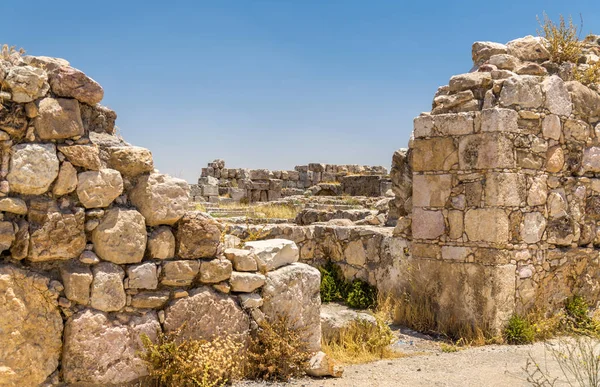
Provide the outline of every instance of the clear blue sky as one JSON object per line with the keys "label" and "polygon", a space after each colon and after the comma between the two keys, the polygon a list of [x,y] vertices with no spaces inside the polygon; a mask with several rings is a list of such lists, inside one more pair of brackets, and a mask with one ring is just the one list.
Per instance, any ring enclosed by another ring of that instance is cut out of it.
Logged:
{"label": "clear blue sky", "polygon": [[25,48],[29,54],[64,57],[105,87],[105,104],[118,112],[117,124],[126,141],[152,149],[157,169],[194,182],[207,161],[223,157],[229,167],[284,169],[311,162],[374,164],[389,167],[394,149],[407,146],[414,116],[429,109],[436,87],[446,84],[451,75],[469,71],[471,44],[478,39],[505,42],[537,31],[536,16],[545,11],[554,19],[571,13],[578,24],[580,12],[585,18],[584,33],[600,31],[600,1],[497,1],[306,0],[84,1],[7,1],[2,4],[0,35],[5,42]]}

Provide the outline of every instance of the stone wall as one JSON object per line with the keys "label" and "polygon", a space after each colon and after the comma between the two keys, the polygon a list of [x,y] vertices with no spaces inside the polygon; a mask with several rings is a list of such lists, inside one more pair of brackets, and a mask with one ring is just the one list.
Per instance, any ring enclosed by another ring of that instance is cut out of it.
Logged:
{"label": "stone wall", "polygon": [[252,202],[278,201],[281,197],[304,194],[307,189],[312,188],[308,192],[315,195],[339,195],[344,194],[354,196],[383,196],[391,186],[391,182],[386,178],[387,170],[380,166],[337,165],[314,163],[296,167],[291,171],[280,170],[272,171],[264,169],[226,169],[224,160],[215,160],[202,169],[202,173],[197,185],[192,185],[192,200],[199,201],[218,202],[219,195],[231,197],[234,201],[245,200]]}
{"label": "stone wall", "polygon": [[[503,44],[479,41],[473,45],[474,69],[470,73],[453,76],[436,94],[432,111],[415,118],[411,144],[413,177],[412,218],[412,264],[425,274],[420,286],[432,293],[439,307],[439,317],[499,327],[515,312],[523,312],[535,305],[548,309],[555,308],[573,293],[585,295],[593,303],[599,300],[598,225],[600,218],[600,96],[595,85],[586,86],[574,80],[574,65],[567,63],[561,65],[551,62],[545,38],[526,37]],[[578,70],[583,70],[590,62],[598,60],[598,43],[589,39]],[[405,230],[408,222],[398,225]]]}
{"label": "stone wall", "polygon": [[141,348],[140,333],[154,338],[159,330],[171,332],[185,323],[184,338],[206,338],[228,334],[245,341],[252,326],[286,313],[308,333],[305,338],[312,352],[320,349],[319,292],[320,273],[309,266],[298,262],[298,248],[289,240],[247,244],[245,250],[225,249],[221,242],[222,226],[206,214],[189,210],[190,188],[186,182],[155,171],[150,150],[129,145],[115,134],[115,113],[99,104],[104,94],[100,85],[64,60],[44,57],[21,57],[17,54],[0,59],[1,102],[0,107],[0,306],[0,386],[75,385],[123,385],[147,374],[146,366],[139,356]]}

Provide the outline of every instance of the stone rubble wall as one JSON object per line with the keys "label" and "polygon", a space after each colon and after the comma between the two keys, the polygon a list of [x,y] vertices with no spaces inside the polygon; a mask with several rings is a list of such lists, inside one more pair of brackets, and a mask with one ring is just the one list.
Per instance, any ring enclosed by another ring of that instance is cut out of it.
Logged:
{"label": "stone rubble wall", "polygon": [[391,187],[391,183],[385,177],[388,171],[382,166],[338,165],[314,163],[302,166],[296,166],[294,170],[290,171],[281,170],[271,171],[264,169],[226,169],[224,160],[215,160],[202,169],[202,173],[197,185],[192,185],[192,201],[198,201],[219,202],[219,195],[228,196],[235,201],[246,200],[250,202],[261,202],[274,201],[286,196],[303,195],[308,188],[311,194],[318,195],[338,195],[345,194],[353,196],[383,196]]}
{"label": "stone rubble wall", "polygon": [[[425,113],[415,119],[410,147],[413,174],[412,215],[398,220],[397,233],[412,234],[412,263],[422,275],[420,286],[430,292],[438,304],[441,318],[455,319],[500,328],[514,312],[523,312],[534,306],[550,309],[556,308],[571,294],[584,294],[592,303],[600,300],[599,282],[600,210],[600,97],[597,85],[586,86],[574,80],[573,64],[550,63],[546,39],[528,36],[505,44],[478,42],[473,45],[474,69],[470,73],[453,76],[436,94],[431,113]],[[587,40],[580,69],[599,59],[599,40]]]}
{"label": "stone rubble wall", "polygon": [[64,60],[45,57],[21,57],[16,54],[0,60],[0,253],[0,386],[77,385],[122,385],[147,375],[146,365],[140,358],[142,332],[154,339],[159,329],[169,333],[187,322],[183,338],[211,338],[225,333],[246,341],[251,327],[286,313],[307,332],[306,341],[312,351],[320,350],[319,290],[320,272],[298,261],[298,249],[293,242],[276,240],[261,244],[248,243],[244,249],[225,249],[221,241],[222,226],[208,215],[190,209],[190,188],[186,182],[155,171],[150,150],[129,145],[115,134],[116,113],[98,104],[103,98],[103,87]]}

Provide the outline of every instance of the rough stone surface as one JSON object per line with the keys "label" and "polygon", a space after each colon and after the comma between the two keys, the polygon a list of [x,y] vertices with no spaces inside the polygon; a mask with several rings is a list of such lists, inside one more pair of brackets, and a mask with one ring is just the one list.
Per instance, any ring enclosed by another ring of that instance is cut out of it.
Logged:
{"label": "rough stone surface", "polygon": [[0,198],[0,211],[5,212],[13,213],[19,215],[26,215],[28,210],[26,202],[23,199],[7,197],[8,198]]}
{"label": "rough stone surface", "polygon": [[137,176],[144,173],[152,172],[154,168],[152,154],[148,149],[134,146],[129,146],[127,147],[121,147],[109,148],[110,157],[108,161],[109,166],[117,170],[127,176]]}
{"label": "rough stone surface", "polygon": [[154,341],[158,332],[161,328],[156,314],[152,312],[139,316],[132,316],[127,323],[122,323],[104,313],[88,309],[80,312],[69,318],[65,326],[63,355],[62,360],[62,371],[65,382],[70,384],[121,385],[135,380],[148,374],[146,363],[138,357],[143,348],[140,336],[144,333]]}
{"label": "rough stone surface", "polygon": [[30,102],[41,97],[45,96],[49,89],[47,74],[41,69],[30,66],[17,66],[10,69],[4,81],[12,93],[12,97],[13,101],[21,103]]}
{"label": "rough stone surface", "polygon": [[261,309],[268,320],[273,321],[281,316],[287,316],[293,327],[304,330],[304,339],[310,351],[319,351],[321,344],[320,305],[320,273],[317,269],[305,264],[297,262],[268,273],[265,285],[262,291],[264,302]]}
{"label": "rough stone surface", "polygon": [[247,293],[252,292],[258,289],[264,285],[265,281],[265,276],[257,273],[237,272],[233,271],[231,275],[230,280],[231,290],[235,292],[243,292]]}
{"label": "rough stone surface", "polygon": [[176,237],[178,244],[177,248],[178,256],[185,259],[210,258],[215,256],[220,242],[221,234],[221,226],[211,217],[199,211],[186,212],[178,223]]}
{"label": "rough stone surface", "polygon": [[320,318],[322,335],[323,340],[327,341],[337,339],[343,330],[348,329],[351,325],[360,321],[360,322],[374,326],[377,324],[375,317],[368,313],[351,309],[343,305],[335,303],[328,303],[321,306]]}
{"label": "rough stone surface", "polygon": [[146,227],[143,216],[138,212],[132,209],[126,209],[115,207],[107,210],[99,225],[92,231],[92,241],[94,244],[94,249],[98,256],[104,260],[119,264],[132,263],[138,263],[143,259],[147,240]]}
{"label": "rough stone surface", "polygon": [[62,345],[61,340],[63,324],[56,300],[49,291],[48,286],[49,282],[48,278],[33,274],[11,265],[0,264],[0,334],[0,381],[0,385],[7,386],[34,386],[41,385],[58,367]]}
{"label": "rough stone surface", "polygon": [[413,237],[417,239],[435,239],[445,233],[445,224],[443,215],[441,211],[434,211],[424,210],[420,208],[413,208],[413,221],[412,225],[413,233]]}
{"label": "rough stone surface", "polygon": [[117,265],[107,262],[103,262],[94,266],[93,273],[94,277],[92,281],[90,303],[93,308],[103,311],[108,312],[121,310],[126,305],[126,296],[123,284],[123,280],[125,276],[125,272]]}
{"label": "rough stone surface", "polygon": [[487,209],[472,209],[467,211],[465,215],[465,231],[470,241],[482,241],[496,243],[504,243],[508,241],[509,222],[506,213],[501,209],[485,208]]}
{"label": "rough stone surface", "polygon": [[231,261],[224,259],[213,259],[215,260],[201,262],[200,269],[200,281],[203,283],[218,283],[229,279],[233,270]]}
{"label": "rough stone surface", "polygon": [[122,194],[123,190],[123,179],[118,171],[111,169],[102,169],[98,171],[90,171],[79,173],[78,177],[77,194],[80,201],[86,208],[100,208],[109,206],[116,198]]}
{"label": "rough stone surface", "polygon": [[70,193],[76,190],[78,182],[77,175],[77,171],[71,163],[65,161],[61,165],[57,178],[52,191],[54,195],[59,196],[65,195]]}
{"label": "rough stone surface", "polygon": [[142,263],[144,264],[129,266],[127,269],[127,283],[129,288],[134,289],[156,289],[158,285],[158,281],[157,268],[154,263]]}
{"label": "rough stone surface", "polygon": [[72,99],[56,98],[45,98],[39,102],[39,114],[34,121],[37,134],[43,140],[54,140],[67,139],[72,137],[81,136],[85,133],[81,118],[81,114],[78,102]]}
{"label": "rough stone surface", "polygon": [[258,269],[257,258],[255,254],[250,251],[241,249],[233,248],[227,248],[224,252],[225,256],[233,262],[233,267],[236,271],[247,272],[256,272]]}
{"label": "rough stone surface", "polygon": [[184,326],[181,332],[180,339],[202,339],[209,340],[217,336],[231,335],[235,339],[243,342],[248,339],[249,329],[249,318],[232,298],[205,287],[201,287],[190,291],[190,296],[173,301],[165,310],[165,319],[164,326],[165,332],[171,332]]}
{"label": "rough stone surface", "polygon": [[152,231],[148,238],[147,245],[147,254],[150,259],[164,259],[173,258],[175,255],[175,251],[176,243],[174,234],[168,226],[161,226]]}
{"label": "rough stone surface", "polygon": [[200,266],[200,262],[193,260],[186,260],[184,261],[166,261],[163,265],[161,284],[168,286],[190,286],[199,272]]}
{"label": "rough stone surface", "polygon": [[135,205],[144,216],[148,226],[169,225],[175,224],[184,214],[187,208],[189,199],[189,186],[184,180],[157,173],[152,174],[141,177],[130,195],[131,202]]}
{"label": "rough stone surface", "polygon": [[527,36],[525,37],[513,40],[507,43],[507,53],[525,61],[543,61],[550,58],[550,54],[547,48],[547,39],[540,37]]}
{"label": "rough stone surface", "polygon": [[10,172],[6,175],[12,191],[23,194],[32,195],[40,195],[46,193],[52,183],[58,175],[59,169],[59,161],[56,154],[56,147],[52,144],[21,144],[15,145],[12,149],[12,156],[10,162]]}
{"label": "rough stone surface", "polygon": [[84,168],[84,169],[96,171],[101,169],[102,165],[99,156],[99,148],[95,145],[70,145],[68,146],[59,146],[58,149],[67,159],[72,165]]}
{"label": "rough stone surface", "polygon": [[256,255],[258,259],[257,263],[261,271],[271,271],[282,266],[298,261],[299,257],[299,249],[293,241],[282,239],[268,239],[270,240],[245,242],[244,248],[249,250]]}
{"label": "rough stone surface", "polygon": [[74,98],[82,102],[92,106],[100,102],[103,98],[104,92],[101,86],[95,81],[79,70],[68,66],[61,66],[55,71],[51,72],[49,82],[53,93],[59,96],[64,97]]}
{"label": "rough stone surface", "polygon": [[543,102],[543,96],[541,87],[536,77],[532,76],[513,76],[505,81],[500,96],[500,103],[504,106],[508,106],[517,105],[522,107],[537,108],[541,106]]}
{"label": "rough stone surface", "polygon": [[65,296],[72,301],[84,305],[88,305],[90,298],[90,287],[92,283],[93,277],[92,273],[88,266],[76,263],[77,262],[71,262],[61,267],[60,271],[63,284],[65,288]]}

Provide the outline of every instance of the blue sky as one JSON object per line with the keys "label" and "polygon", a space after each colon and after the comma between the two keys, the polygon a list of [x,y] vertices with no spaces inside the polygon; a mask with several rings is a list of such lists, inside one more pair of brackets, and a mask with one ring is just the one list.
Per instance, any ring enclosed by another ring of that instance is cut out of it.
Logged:
{"label": "blue sky", "polygon": [[103,85],[105,92],[104,104],[117,111],[120,132],[128,142],[153,150],[156,168],[194,183],[204,165],[216,157],[225,159],[229,167],[285,169],[310,162],[371,164],[389,167],[394,149],[407,146],[414,117],[430,108],[434,91],[454,74],[469,72],[471,44],[477,40],[506,41],[537,32],[536,16],[546,11],[552,19],[571,14],[578,24],[580,12],[584,17],[584,33],[600,31],[600,1],[428,1],[282,0],[144,1],[130,0],[94,2],[77,0],[43,1],[3,1],[0,31],[3,41],[26,49],[29,54],[63,57]]}

